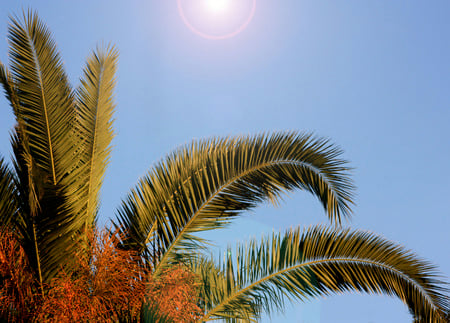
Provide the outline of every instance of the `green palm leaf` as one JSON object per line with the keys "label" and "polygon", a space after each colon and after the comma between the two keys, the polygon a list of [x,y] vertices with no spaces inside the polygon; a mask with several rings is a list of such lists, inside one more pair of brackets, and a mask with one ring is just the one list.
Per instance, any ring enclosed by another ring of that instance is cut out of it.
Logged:
{"label": "green palm leaf", "polygon": [[193,263],[192,268],[200,276],[203,283],[201,294],[206,313],[202,321],[232,317],[247,320],[255,320],[263,310],[270,313],[274,307],[282,310],[284,298],[306,300],[311,298],[350,291],[355,291],[396,296],[406,304],[417,322],[447,322],[445,316],[450,308],[450,302],[435,271],[435,267],[416,257],[413,253],[394,243],[373,234],[361,231],[339,230],[318,226],[307,229],[303,233],[298,229],[288,231],[284,234],[276,234],[259,242],[255,240],[237,247],[235,257],[229,250],[227,259],[220,269],[211,270],[211,263],[201,259]]}
{"label": "green palm leaf", "polygon": [[77,123],[79,140],[77,147],[81,156],[81,162],[75,178],[80,187],[79,191],[71,195],[71,204],[75,205],[78,216],[86,219],[86,225],[92,225],[96,221],[99,205],[99,193],[109,159],[113,135],[113,122],[112,117],[114,110],[113,94],[115,83],[114,77],[118,55],[116,49],[110,48],[105,51],[101,50],[93,53],[88,59],[81,85],[77,93]]}
{"label": "green palm leaf", "polygon": [[152,252],[154,248],[160,261],[157,272],[185,251],[196,250],[202,241],[194,236],[196,232],[221,227],[243,211],[254,207],[263,201],[276,202],[282,193],[298,188],[311,192],[320,200],[331,220],[340,223],[341,217],[349,215],[353,188],[348,173],[346,162],[340,159],[341,151],[326,140],[314,138],[311,134],[282,133],[264,134],[252,137],[243,137],[198,141],[171,154],[145,176],[127,198],[119,212],[118,226],[122,227],[130,237],[124,244]]}

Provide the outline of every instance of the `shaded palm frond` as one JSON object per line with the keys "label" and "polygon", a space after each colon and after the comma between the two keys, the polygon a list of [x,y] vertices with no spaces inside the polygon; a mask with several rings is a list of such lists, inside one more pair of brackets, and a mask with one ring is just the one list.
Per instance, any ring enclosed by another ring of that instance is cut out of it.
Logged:
{"label": "shaded palm frond", "polygon": [[282,310],[285,298],[304,300],[311,298],[350,291],[355,291],[396,296],[405,303],[418,322],[447,322],[445,316],[450,308],[448,292],[436,272],[435,267],[397,244],[370,233],[361,231],[339,230],[318,226],[309,228],[302,233],[299,229],[288,231],[284,234],[276,234],[259,242],[255,240],[238,246],[235,255],[229,254],[221,269],[212,270],[203,264],[211,267],[211,263],[199,259],[192,267],[195,272],[201,276],[203,281],[201,296],[205,303],[206,314],[202,320],[232,317],[245,319],[257,317],[261,311],[271,312],[275,308]]}
{"label": "shaded palm frond", "polygon": [[40,200],[43,193],[43,185],[41,181],[42,176],[39,175],[39,171],[29,153],[29,148],[27,138],[21,126],[17,125],[11,137],[11,141],[14,154],[13,162],[16,174],[15,179],[18,195],[18,209],[17,216],[14,222],[14,230],[19,237],[22,246],[27,254],[30,264],[33,269],[40,284],[41,292],[43,292],[43,283],[40,254],[41,250],[38,245],[37,236],[37,225],[35,221],[40,211]]}
{"label": "shaded palm frond", "polygon": [[158,308],[157,304],[152,305],[148,304],[145,304],[142,309],[140,319],[142,323],[174,323],[174,322],[167,314],[161,313],[160,309]]}
{"label": "shaded palm frond", "polygon": [[81,85],[77,93],[77,120],[76,125],[78,129],[77,148],[81,158],[80,164],[77,170],[77,174],[74,178],[79,187],[79,191],[70,195],[70,203],[76,208],[75,213],[81,218],[85,219],[87,225],[93,225],[96,220],[99,206],[99,194],[106,168],[108,164],[111,148],[111,142],[114,135],[113,130],[113,118],[114,107],[113,94],[115,83],[115,74],[118,54],[114,47],[106,50],[98,50],[89,57],[84,72],[84,76],[81,81]]}
{"label": "shaded palm frond", "polygon": [[0,61],[0,84],[2,84],[5,94],[6,99],[9,101],[15,115],[18,116],[19,106],[19,101],[17,95],[17,89],[15,85],[11,75],[7,68]]}
{"label": "shaded palm frond", "polygon": [[283,193],[297,188],[309,191],[319,199],[332,221],[340,223],[342,216],[349,216],[352,200],[353,187],[349,175],[347,163],[340,158],[341,150],[324,139],[314,137],[310,134],[301,134],[294,132],[280,132],[254,136],[198,141],[169,155],[145,176],[127,198],[119,211],[118,223],[129,235],[128,245],[152,252],[153,247],[160,258],[161,268],[170,262],[176,255],[189,250],[196,250],[201,242],[194,235],[197,231],[208,230],[224,226],[232,218],[264,201],[276,202]]}
{"label": "shaded palm frond", "polygon": [[74,216],[63,212],[62,206],[66,200],[63,194],[63,188],[61,184],[55,185],[46,181],[46,177],[34,161],[29,152],[27,138],[20,129],[16,126],[16,130],[12,137],[12,143],[14,154],[14,164],[16,175],[15,179],[18,192],[18,211],[14,222],[15,228],[21,239],[21,243],[24,248],[41,284],[46,283],[64,266],[68,270],[75,265],[73,257],[69,256],[75,254],[79,248],[78,242],[81,226]]}
{"label": "shaded palm frond", "polygon": [[8,166],[4,161],[4,160],[0,155],[0,231],[5,228],[10,226],[10,222],[14,220],[18,210],[18,203],[17,192],[14,180],[14,176]]}

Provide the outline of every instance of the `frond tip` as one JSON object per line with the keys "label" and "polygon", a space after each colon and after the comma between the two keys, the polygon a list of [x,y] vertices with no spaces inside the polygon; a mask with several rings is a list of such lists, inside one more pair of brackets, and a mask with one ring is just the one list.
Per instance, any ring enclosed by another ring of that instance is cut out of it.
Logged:
{"label": "frond tip", "polygon": [[194,269],[204,282],[201,296],[205,301],[207,311],[204,320],[237,316],[242,318],[255,317],[262,311],[270,312],[272,307],[283,308],[283,298],[305,300],[309,298],[351,291],[355,291],[396,296],[406,304],[417,322],[447,322],[446,316],[450,308],[449,291],[436,273],[435,267],[420,259],[411,252],[392,242],[373,234],[361,231],[337,230],[318,226],[307,229],[302,234],[299,229],[288,231],[284,234],[275,234],[269,238],[264,238],[259,244],[254,240],[247,244],[238,246],[234,257],[229,259],[214,275],[210,275],[211,269],[205,270],[204,259],[193,264]]}

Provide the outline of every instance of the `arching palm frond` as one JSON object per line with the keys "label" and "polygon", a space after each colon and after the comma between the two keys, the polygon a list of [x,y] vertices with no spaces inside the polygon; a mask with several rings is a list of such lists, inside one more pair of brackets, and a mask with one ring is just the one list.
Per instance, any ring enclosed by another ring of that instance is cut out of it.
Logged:
{"label": "arching palm frond", "polygon": [[320,200],[332,221],[340,222],[342,216],[349,215],[353,189],[349,176],[346,162],[340,159],[341,151],[324,139],[315,138],[310,134],[287,133],[281,132],[268,135],[207,140],[192,143],[189,147],[183,148],[170,155],[146,175],[131,193],[120,209],[118,223],[129,236],[128,245],[144,249],[149,247],[148,242],[156,244],[155,250],[159,253],[159,266],[157,272],[182,253],[191,250],[196,251],[201,240],[192,235],[199,231],[213,229],[223,226],[232,218],[266,200],[275,201],[279,198],[281,193],[298,188],[311,192]]}
{"label": "arching palm frond", "polygon": [[79,140],[77,146],[82,159],[75,178],[80,187],[80,191],[71,195],[71,202],[79,207],[76,211],[79,217],[84,218],[88,226],[95,224],[99,206],[99,194],[106,168],[109,162],[111,147],[111,142],[114,135],[112,118],[114,110],[113,93],[115,85],[115,76],[118,54],[114,47],[106,50],[98,50],[89,57],[84,72],[84,76],[81,80],[81,85],[77,93],[77,120],[76,124],[78,128],[77,135]]}
{"label": "arching palm frond", "polygon": [[276,234],[259,242],[253,240],[236,248],[236,254],[232,256],[230,251],[221,269],[211,270],[211,263],[201,259],[193,263],[192,269],[199,274],[202,284],[201,298],[204,302],[206,313],[202,320],[232,317],[247,320],[257,318],[261,311],[269,312],[275,307],[281,309],[285,298],[304,300],[336,293],[355,291],[396,296],[407,305],[417,322],[447,322],[445,316],[450,308],[450,303],[442,284],[433,266],[397,244],[370,233],[361,231],[329,229],[321,226],[309,228],[302,233],[299,229],[289,230],[284,234]]}
{"label": "arching palm frond", "polygon": [[38,274],[41,283],[48,282],[62,266],[67,266],[73,258],[68,256],[76,251],[76,243],[79,239],[85,221],[73,212],[74,206],[67,197],[77,189],[75,170],[79,167],[80,162],[75,153],[74,132],[75,109],[71,89],[63,69],[63,65],[49,31],[34,13],[24,14],[23,21],[13,18],[9,27],[9,34],[11,67],[9,72],[2,66],[0,79],[12,106],[17,122],[12,139],[15,159],[14,164],[17,174],[19,197],[19,217],[20,221],[17,225],[23,239],[22,244],[32,265]]}

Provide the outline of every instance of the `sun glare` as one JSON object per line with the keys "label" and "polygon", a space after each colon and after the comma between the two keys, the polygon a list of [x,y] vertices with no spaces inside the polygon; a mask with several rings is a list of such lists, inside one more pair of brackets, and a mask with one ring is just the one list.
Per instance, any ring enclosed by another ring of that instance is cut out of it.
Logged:
{"label": "sun glare", "polygon": [[230,0],[205,0],[205,4],[207,8],[209,11],[217,14],[218,13],[223,13],[229,9],[230,5]]}
{"label": "sun glare", "polygon": [[230,38],[235,36],[240,33],[248,26],[254,15],[256,6],[256,0],[177,0],[179,13],[185,25],[195,33],[204,38],[216,40]]}

